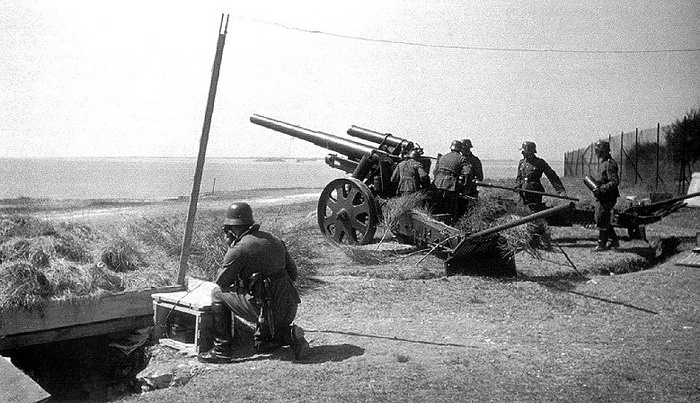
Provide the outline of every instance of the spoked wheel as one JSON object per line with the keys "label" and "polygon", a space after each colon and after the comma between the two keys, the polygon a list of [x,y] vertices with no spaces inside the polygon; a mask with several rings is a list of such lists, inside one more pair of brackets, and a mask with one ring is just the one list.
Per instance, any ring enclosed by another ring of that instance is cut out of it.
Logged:
{"label": "spoked wheel", "polygon": [[340,178],[332,181],[325,187],[319,199],[317,212],[319,227],[325,236],[337,244],[368,244],[374,236],[379,219],[378,214],[378,209],[375,199],[370,190],[365,184],[355,178]]}

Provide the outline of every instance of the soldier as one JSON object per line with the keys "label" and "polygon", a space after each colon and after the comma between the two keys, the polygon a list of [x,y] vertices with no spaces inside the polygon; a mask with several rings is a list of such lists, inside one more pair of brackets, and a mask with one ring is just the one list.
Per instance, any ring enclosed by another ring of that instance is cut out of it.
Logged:
{"label": "soldier", "polygon": [[462,145],[462,155],[466,158],[470,173],[467,177],[464,191],[464,195],[473,198],[478,198],[478,190],[474,181],[483,181],[484,179],[483,168],[482,163],[478,157],[473,154],[471,150],[473,147],[472,143],[470,139],[464,139],[461,141]]}
{"label": "soldier", "polygon": [[225,255],[221,272],[216,282],[217,286],[212,291],[212,314],[214,347],[208,351],[198,355],[198,361],[210,363],[224,363],[232,361],[233,341],[231,327],[231,313],[251,323],[257,323],[254,335],[254,346],[257,352],[270,352],[282,346],[291,346],[297,360],[303,358],[310,347],[304,337],[303,329],[293,324],[297,311],[297,305],[301,302],[298,292],[293,283],[297,278],[298,274],[296,265],[289,255],[283,242],[271,234],[260,230],[260,225],[254,222],[252,209],[248,203],[236,202],[229,207],[223,228],[229,247]]}
{"label": "soldier", "polygon": [[[536,150],[536,143],[527,141],[522,144],[521,151],[524,158],[519,161],[518,170],[516,178],[516,189],[523,189],[544,192],[544,188],[541,182],[541,178],[543,174],[547,177],[558,195],[565,195],[565,189],[560,179],[554,170],[549,166],[545,160],[535,156]],[[525,192],[520,192],[520,196],[523,203],[529,207],[531,211],[535,212],[543,210],[547,207],[542,202],[542,195]]]}
{"label": "soldier", "polygon": [[466,158],[461,154],[462,150],[462,145],[460,141],[454,140],[451,145],[450,152],[440,157],[436,164],[433,184],[438,193],[438,196],[440,200],[437,204],[437,210],[440,212],[449,212],[454,218],[458,218],[458,198],[467,176],[469,175],[469,169]]}
{"label": "soldier", "polygon": [[594,151],[596,155],[602,163],[599,168],[599,185],[593,192],[596,199],[595,212],[595,216],[596,226],[599,231],[597,246],[592,250],[595,252],[604,251],[610,248],[619,248],[619,240],[615,231],[611,223],[612,211],[616,203],[619,196],[619,168],[617,162],[611,157],[609,141],[599,140],[594,144]]}
{"label": "soldier", "polygon": [[430,178],[419,158],[423,155],[423,149],[416,147],[409,151],[406,159],[400,162],[392,173],[391,181],[398,184],[398,194],[403,195],[412,193],[428,187],[430,183]]}

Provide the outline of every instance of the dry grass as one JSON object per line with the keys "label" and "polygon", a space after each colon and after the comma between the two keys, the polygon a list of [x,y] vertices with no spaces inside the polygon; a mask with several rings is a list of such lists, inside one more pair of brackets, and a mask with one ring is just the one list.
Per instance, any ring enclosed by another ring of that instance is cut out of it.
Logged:
{"label": "dry grass", "polygon": [[[506,191],[497,189],[492,192],[485,192],[476,203],[472,204],[466,214],[459,219],[453,226],[462,232],[465,236],[494,227],[503,225],[531,214],[523,205],[507,197]],[[537,256],[540,248],[550,249],[551,234],[544,220],[538,220],[531,223],[507,229],[499,232],[504,242],[499,242],[499,247],[504,249],[504,253],[516,253],[522,251]],[[426,207],[428,199],[427,193],[418,192],[388,200],[383,207],[384,220],[385,224],[389,229],[393,228],[400,216],[409,211],[423,216],[428,219],[433,219],[431,213]],[[373,264],[390,262],[386,257],[376,253],[372,256],[369,251],[351,248],[345,253],[356,262]]]}
{"label": "dry grass", "polygon": [[[105,293],[140,290],[175,284],[185,225],[184,218],[166,214],[145,216],[127,221],[100,223],[92,225],[42,220],[29,216],[16,214],[3,217],[0,223],[0,309],[35,306],[54,300],[63,300],[81,297],[99,297]],[[202,211],[197,218],[190,248],[188,275],[212,281],[217,278],[226,248],[220,227],[224,211]],[[301,285],[311,286],[306,279],[315,273],[313,265],[314,251],[299,234],[316,232],[315,216],[309,214],[295,221],[286,220],[279,207],[268,207],[256,211],[256,220],[267,225],[263,229],[275,233],[285,241],[302,274]],[[288,207],[293,210],[299,207]]]}
{"label": "dry grass", "polygon": [[111,233],[72,223],[53,223],[26,216],[15,216],[4,217],[0,231],[3,235],[0,244],[0,308],[7,309],[40,305],[52,300],[65,300],[81,297],[97,297],[107,292],[120,292],[161,286],[173,283],[173,274],[157,268],[159,252],[146,247],[137,239],[124,232]]}

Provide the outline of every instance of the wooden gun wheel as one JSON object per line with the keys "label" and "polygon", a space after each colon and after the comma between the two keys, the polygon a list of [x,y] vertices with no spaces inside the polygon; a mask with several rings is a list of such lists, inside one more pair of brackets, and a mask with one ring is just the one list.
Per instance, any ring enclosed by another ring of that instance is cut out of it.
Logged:
{"label": "wooden gun wheel", "polygon": [[367,244],[373,239],[379,219],[378,214],[379,209],[376,200],[367,186],[359,180],[352,178],[342,178],[331,181],[324,189],[318,203],[317,214],[319,226],[323,234],[336,244]]}

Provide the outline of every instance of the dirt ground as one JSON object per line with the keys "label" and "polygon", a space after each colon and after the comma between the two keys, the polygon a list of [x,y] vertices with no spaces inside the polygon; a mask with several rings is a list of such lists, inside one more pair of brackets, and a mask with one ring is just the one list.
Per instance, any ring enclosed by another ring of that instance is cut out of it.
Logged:
{"label": "dirt ground", "polygon": [[[700,209],[685,208],[647,228],[649,239],[674,235],[680,240],[678,253],[653,261],[654,249],[644,242],[624,239],[620,251],[592,255],[589,251],[595,244],[595,230],[580,227],[551,229],[557,248],[537,258],[521,253],[516,255],[518,276],[508,280],[469,276],[444,277],[441,259],[407,251],[389,238],[382,243],[352,250],[328,245],[317,229],[302,233],[316,248],[307,265],[311,272],[304,283],[297,323],[304,328],[312,347],[307,361],[295,362],[288,348],[270,355],[254,355],[248,335],[238,334],[237,362],[223,365],[203,364],[163,346],[152,349],[152,363],[177,363],[178,371],[190,373],[184,385],[121,397],[120,402],[330,401],[699,401],[700,393],[700,268],[679,266],[674,263],[692,250],[700,224]],[[290,225],[313,228],[315,201],[305,201],[288,216]],[[626,273],[625,266],[637,271]]]}

